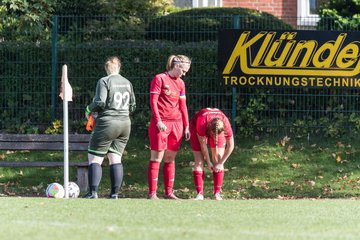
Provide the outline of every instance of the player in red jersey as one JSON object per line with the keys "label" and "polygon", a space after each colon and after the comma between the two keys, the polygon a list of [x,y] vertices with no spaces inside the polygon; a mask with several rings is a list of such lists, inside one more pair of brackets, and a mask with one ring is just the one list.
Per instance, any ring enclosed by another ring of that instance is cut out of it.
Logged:
{"label": "player in red jersey", "polygon": [[[214,196],[216,200],[222,200],[221,191],[224,175],[224,165],[234,148],[234,141],[232,128],[227,117],[221,110],[214,108],[204,108],[197,112],[190,121],[190,133],[191,135],[190,142],[192,149],[195,163],[193,173],[194,183],[197,193],[196,200],[203,200],[204,198],[203,186],[204,178],[204,163],[206,160],[208,169],[212,171],[213,175],[214,191]],[[211,161],[207,145],[209,143],[211,153]]]}
{"label": "player in red jersey", "polygon": [[152,112],[152,116],[148,130],[151,152],[150,160],[148,166],[148,185],[149,189],[148,196],[149,199],[158,199],[157,194],[157,190],[159,170],[162,159],[164,159],[163,171],[165,198],[170,199],[178,199],[173,192],[173,188],[175,176],[175,158],[180,145],[184,133],[186,141],[190,139],[189,123],[188,116],[185,93],[185,85],[181,77],[185,75],[190,69],[191,61],[187,56],[181,55],[171,55],[168,59],[166,69],[167,71],[156,75],[151,81],[150,92],[150,104]]}

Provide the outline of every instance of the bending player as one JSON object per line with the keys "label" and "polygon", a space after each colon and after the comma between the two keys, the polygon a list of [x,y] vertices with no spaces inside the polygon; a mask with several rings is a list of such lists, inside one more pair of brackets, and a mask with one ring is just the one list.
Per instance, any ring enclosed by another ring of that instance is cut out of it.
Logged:
{"label": "bending player", "polygon": [[[197,194],[196,200],[204,200],[204,191],[203,187],[204,183],[204,162],[206,162],[208,169],[212,171],[213,175],[214,191],[214,196],[216,200],[222,200],[221,191],[224,175],[224,165],[234,148],[234,141],[232,129],[228,119],[224,113],[218,109],[214,108],[204,108],[197,112],[190,121],[190,133],[191,135],[190,142],[192,149],[195,163],[193,172],[194,182]],[[211,151],[211,161],[207,145],[209,144]]]}

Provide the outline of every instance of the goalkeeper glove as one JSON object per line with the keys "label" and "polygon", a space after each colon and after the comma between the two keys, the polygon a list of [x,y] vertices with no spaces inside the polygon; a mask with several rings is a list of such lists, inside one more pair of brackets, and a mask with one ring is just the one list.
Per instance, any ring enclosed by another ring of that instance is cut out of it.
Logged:
{"label": "goalkeeper glove", "polygon": [[94,127],[96,122],[95,123],[95,119],[91,113],[88,115],[88,120],[86,126],[86,130],[88,131],[92,131]]}

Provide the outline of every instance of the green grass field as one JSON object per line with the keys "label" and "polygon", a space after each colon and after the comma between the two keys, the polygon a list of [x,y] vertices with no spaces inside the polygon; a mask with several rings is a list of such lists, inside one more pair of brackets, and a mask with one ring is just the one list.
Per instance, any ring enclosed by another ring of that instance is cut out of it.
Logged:
{"label": "green grass field", "polygon": [[[311,198],[360,198],[360,143],[359,139],[348,138],[344,139],[305,139],[288,139],[284,136],[279,138],[255,139],[236,139],[235,150],[225,165],[226,171],[223,189],[223,194],[226,199],[246,199],[271,198],[288,199]],[[52,182],[63,183],[63,168],[0,168],[0,196],[29,196],[33,197],[44,196],[47,185]],[[127,198],[146,198],[147,192],[147,167],[150,154],[147,137],[133,134],[130,140],[123,157],[124,171],[124,184],[122,188],[121,196]],[[184,141],[176,159],[176,177],[174,189],[176,194],[182,198],[188,199],[195,196],[192,172],[193,158],[188,142]],[[56,152],[0,151],[0,161],[41,161],[63,161],[63,152]],[[100,185],[100,196],[108,195],[110,186],[108,172],[108,167],[103,167],[103,180]],[[208,170],[205,175],[205,197],[212,198],[212,175]],[[70,161],[87,161],[87,152],[70,152]],[[76,181],[75,174],[75,168],[70,168],[70,181]],[[162,196],[162,173],[160,170],[159,181],[159,195]]]}
{"label": "green grass field", "polygon": [[[359,199],[360,193],[360,141],[351,138],[339,140],[328,139],[310,140],[280,138],[276,139],[248,139],[236,140],[236,148],[227,163],[223,189],[223,194],[226,200],[221,202],[212,200],[212,180],[210,171],[205,174],[205,196],[207,200],[199,202],[191,200],[195,195],[192,177],[192,155],[188,143],[184,143],[176,158],[176,168],[175,193],[184,200],[178,201],[163,200],[151,201],[146,199],[147,191],[146,173],[149,153],[146,136],[132,136],[123,158],[124,170],[124,183],[119,200],[105,199],[109,192],[109,183],[108,168],[103,167],[103,177],[100,187],[100,199],[95,200],[77,199],[49,199],[44,197],[47,185],[52,182],[63,183],[63,168],[0,168],[0,240],[53,239],[218,239],[264,239],[268,240],[295,239],[359,239],[360,225],[359,221],[360,209]],[[30,161],[47,160],[62,161],[62,152],[48,152],[0,151],[0,160],[11,161],[23,160]],[[86,161],[86,152],[70,152],[70,161]],[[162,177],[160,172],[158,196],[162,196]],[[75,169],[70,167],[70,181],[75,181]]]}
{"label": "green grass field", "polygon": [[0,198],[0,240],[29,239],[43,240],[48,239],[193,239],[232,239],[261,240],[318,239],[359,239],[360,219],[360,206],[358,201],[350,200],[233,200],[218,201],[208,200],[204,201],[182,200],[178,201],[166,200],[153,201],[144,199],[121,199],[117,200],[103,199],[92,200],[80,199],[15,198],[11,197]]}

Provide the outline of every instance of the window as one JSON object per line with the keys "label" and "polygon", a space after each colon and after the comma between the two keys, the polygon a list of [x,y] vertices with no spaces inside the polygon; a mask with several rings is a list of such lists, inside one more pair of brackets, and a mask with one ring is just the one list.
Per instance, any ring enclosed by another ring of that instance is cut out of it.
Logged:
{"label": "window", "polygon": [[325,2],[330,1],[328,0],[297,0],[297,5],[298,19],[297,24],[303,26],[315,26],[319,20],[318,11],[321,5]]}
{"label": "window", "polygon": [[195,7],[193,8],[202,7],[221,7],[223,3],[223,1],[221,0],[174,0],[174,2],[175,6],[182,7]]}

